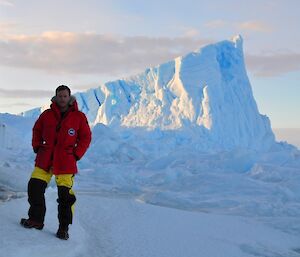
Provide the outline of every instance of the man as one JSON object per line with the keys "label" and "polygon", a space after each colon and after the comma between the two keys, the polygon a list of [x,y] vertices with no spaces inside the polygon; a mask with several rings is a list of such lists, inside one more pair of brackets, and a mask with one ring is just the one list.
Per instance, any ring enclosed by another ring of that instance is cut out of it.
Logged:
{"label": "man", "polygon": [[42,113],[36,122],[33,128],[32,146],[35,153],[36,153],[35,166],[28,184],[28,201],[30,205],[28,213],[29,219],[21,218],[21,225],[27,228],[43,229],[46,210],[45,200],[44,196],[46,187],[54,174],[58,190],[58,213],[59,227],[56,235],[58,238],[67,240],[69,237],[68,230],[69,224],[72,224],[73,212],[73,208],[76,198],[72,189],[74,176],[77,172],[77,167],[76,163],[85,153],[91,141],[91,132],[85,114],[79,111],[75,97],[71,95],[71,91],[67,86],[61,85],[56,89],[56,93],[52,100],[51,107]]}

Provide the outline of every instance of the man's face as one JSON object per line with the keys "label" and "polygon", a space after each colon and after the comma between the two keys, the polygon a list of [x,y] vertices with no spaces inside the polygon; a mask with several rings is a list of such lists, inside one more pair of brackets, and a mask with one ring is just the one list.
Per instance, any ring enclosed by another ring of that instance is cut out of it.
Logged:
{"label": "man's face", "polygon": [[70,100],[70,96],[68,90],[61,90],[63,91],[59,91],[56,96],[58,106],[61,108],[63,108],[67,107],[68,104]]}

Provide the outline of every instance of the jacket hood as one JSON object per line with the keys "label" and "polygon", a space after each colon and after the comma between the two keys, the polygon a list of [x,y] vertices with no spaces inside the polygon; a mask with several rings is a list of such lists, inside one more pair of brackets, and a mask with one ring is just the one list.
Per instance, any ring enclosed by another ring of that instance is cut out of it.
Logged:
{"label": "jacket hood", "polygon": [[[77,98],[73,95],[71,95],[70,100],[68,104],[69,106],[69,110],[71,111],[73,110],[78,111],[78,105],[76,99]],[[51,100],[52,104],[51,105],[51,109],[55,109],[54,110],[59,112],[59,107],[57,103],[57,99],[56,96],[53,96]]]}

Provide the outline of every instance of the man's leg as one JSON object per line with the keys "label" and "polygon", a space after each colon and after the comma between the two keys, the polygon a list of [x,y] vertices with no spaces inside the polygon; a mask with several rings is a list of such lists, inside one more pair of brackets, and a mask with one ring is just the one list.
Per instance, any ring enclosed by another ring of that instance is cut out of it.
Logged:
{"label": "man's leg", "polygon": [[74,181],[74,175],[72,174],[64,174],[60,175],[56,175],[56,181],[58,189],[58,200],[57,198],[58,206],[58,212],[59,228],[57,232],[57,237],[61,238],[62,239],[68,239],[69,235],[68,234],[68,228],[69,224],[72,224],[73,217],[74,205],[76,201],[76,198],[73,190],[72,189]]}
{"label": "man's leg", "polygon": [[46,207],[45,200],[44,196],[45,190],[52,177],[52,173],[46,171],[36,166],[28,183],[28,200],[30,207],[28,213],[29,219],[21,219],[21,223],[24,227],[29,228],[33,228],[42,229],[43,227],[44,219],[46,211]]}

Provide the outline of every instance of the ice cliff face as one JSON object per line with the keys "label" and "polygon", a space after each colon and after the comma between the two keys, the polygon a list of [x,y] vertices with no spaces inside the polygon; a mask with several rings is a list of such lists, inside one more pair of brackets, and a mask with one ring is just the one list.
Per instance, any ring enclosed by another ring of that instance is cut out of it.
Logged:
{"label": "ice cliff face", "polygon": [[232,149],[238,147],[256,149],[269,149],[274,142],[274,137],[269,120],[266,116],[260,115],[252,93],[251,86],[245,68],[242,44],[242,38],[238,36],[230,40],[224,41],[204,47],[187,55],[155,67],[147,69],[145,72],[129,78],[110,82],[82,93],[75,94],[80,108],[87,116],[92,125],[99,123],[116,128],[131,128],[142,127],[147,129],[174,130],[193,130],[204,147],[223,149]]}
{"label": "ice cliff face", "polygon": [[29,117],[25,118],[18,115],[13,115],[6,113],[4,114],[0,113],[0,149],[17,149],[21,150],[25,147],[31,147],[31,133],[33,124],[35,120]]}

